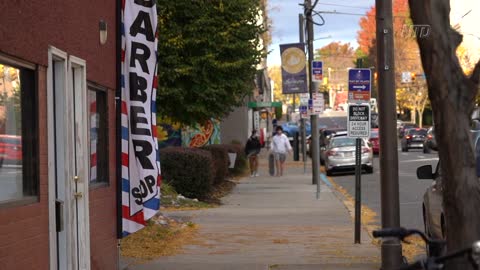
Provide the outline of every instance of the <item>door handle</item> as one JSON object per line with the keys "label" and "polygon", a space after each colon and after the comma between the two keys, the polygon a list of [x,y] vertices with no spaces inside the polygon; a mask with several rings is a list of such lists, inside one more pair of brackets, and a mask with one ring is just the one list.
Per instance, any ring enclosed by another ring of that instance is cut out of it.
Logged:
{"label": "door handle", "polygon": [[56,199],[58,200],[55,200],[55,212],[56,230],[58,232],[60,232],[64,230],[64,217],[63,212],[64,202],[60,200]]}
{"label": "door handle", "polygon": [[74,195],[75,199],[79,199],[83,197],[83,193],[81,192],[76,192],[72,195]]}

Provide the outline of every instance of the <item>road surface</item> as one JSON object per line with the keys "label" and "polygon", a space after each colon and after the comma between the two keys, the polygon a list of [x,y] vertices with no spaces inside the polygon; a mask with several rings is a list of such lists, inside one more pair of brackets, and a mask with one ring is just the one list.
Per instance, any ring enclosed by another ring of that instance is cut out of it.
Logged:
{"label": "road surface", "polygon": [[[418,180],[416,176],[416,169],[420,166],[429,164],[436,166],[438,156],[436,152],[432,152],[432,154],[425,154],[420,150],[411,150],[406,153],[402,153],[399,148],[399,177],[400,199],[400,221],[402,226],[413,228],[423,229],[422,208],[422,201],[423,195],[427,187],[431,185],[432,180]],[[362,174],[362,203],[376,212],[379,217],[378,222],[380,223],[381,208],[380,189],[380,173],[379,158],[377,155],[374,160],[374,174]],[[347,123],[346,114],[337,112],[332,114],[326,114],[319,118],[319,124],[331,127],[342,127],[346,128]],[[355,190],[355,177],[354,172],[348,174],[334,175],[332,179],[347,190],[353,197]]]}

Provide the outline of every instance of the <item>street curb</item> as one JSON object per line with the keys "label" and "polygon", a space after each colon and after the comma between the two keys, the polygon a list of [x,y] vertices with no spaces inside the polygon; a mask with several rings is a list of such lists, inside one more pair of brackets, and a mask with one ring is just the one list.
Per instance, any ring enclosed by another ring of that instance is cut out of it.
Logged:
{"label": "street curb", "polygon": [[[338,199],[341,200],[350,215],[353,220],[355,211],[354,206],[354,198],[345,190],[342,191],[343,187],[337,183],[330,177],[326,177],[328,181],[332,183],[333,187],[332,188],[333,192]],[[379,215],[374,211],[367,206],[362,203],[362,220],[361,218],[362,229],[367,232],[372,244],[376,246],[377,248],[381,248],[381,240],[374,238],[372,234],[373,230],[379,229],[382,225],[371,224],[371,222],[365,222],[364,214],[371,213],[378,217]],[[402,249],[406,249],[402,252],[403,256],[408,258],[408,260],[414,260],[424,248],[421,244],[417,243],[418,238],[416,238],[411,240],[409,245],[402,244]],[[321,171],[324,172],[324,168],[322,166]],[[413,246],[413,250],[408,246]],[[409,249],[409,251],[406,250]]]}

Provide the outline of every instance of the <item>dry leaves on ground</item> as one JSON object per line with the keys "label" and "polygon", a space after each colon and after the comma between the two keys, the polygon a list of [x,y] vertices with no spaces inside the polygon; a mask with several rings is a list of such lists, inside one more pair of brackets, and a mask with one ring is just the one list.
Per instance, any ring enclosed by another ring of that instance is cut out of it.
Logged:
{"label": "dry leaves on ground", "polygon": [[[142,261],[149,260],[163,256],[167,256],[180,253],[183,245],[191,243],[195,237],[198,227],[192,223],[185,223],[179,222],[173,219],[158,216],[153,218],[145,228],[124,238],[121,243],[121,256],[133,258]],[[167,224],[158,224],[159,222],[165,223]]]}
{"label": "dry leaves on ground", "polygon": [[[372,238],[372,243],[378,246],[382,245],[381,244],[381,240],[372,237],[372,231],[378,229],[379,229],[376,212],[364,205],[362,205],[362,217],[361,217],[363,226],[365,227]],[[411,237],[406,240],[410,243],[402,243],[402,251],[403,255],[410,261],[414,260],[418,255],[425,253],[425,247],[424,243],[421,238],[417,237]],[[353,218],[354,216],[354,198],[350,195],[348,191],[335,182],[332,178],[328,178],[332,184],[332,185],[344,198],[344,203]]]}

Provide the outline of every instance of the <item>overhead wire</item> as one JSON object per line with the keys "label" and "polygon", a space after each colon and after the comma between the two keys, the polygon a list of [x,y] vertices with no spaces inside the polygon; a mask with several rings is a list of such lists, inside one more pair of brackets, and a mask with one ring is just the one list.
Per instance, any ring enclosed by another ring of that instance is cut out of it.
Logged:
{"label": "overhead wire", "polygon": [[337,4],[325,3],[318,3],[321,5],[330,6],[334,6],[350,8],[359,9],[371,9],[371,7],[367,7],[353,6]]}

